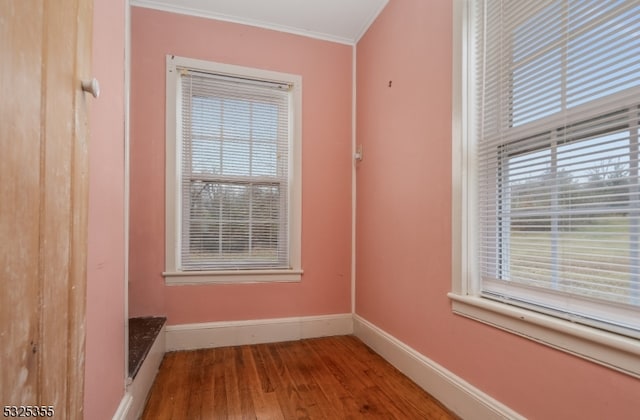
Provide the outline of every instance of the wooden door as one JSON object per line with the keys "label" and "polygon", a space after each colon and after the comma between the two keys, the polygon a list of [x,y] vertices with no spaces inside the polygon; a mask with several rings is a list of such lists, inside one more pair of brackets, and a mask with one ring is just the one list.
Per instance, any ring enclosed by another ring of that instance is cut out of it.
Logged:
{"label": "wooden door", "polygon": [[82,418],[84,375],[85,301],[86,282],[88,158],[87,106],[92,97],[81,90],[81,81],[90,77],[92,18],[92,0],[0,0],[0,332],[0,402],[3,406],[53,406],[55,418],[66,419]]}

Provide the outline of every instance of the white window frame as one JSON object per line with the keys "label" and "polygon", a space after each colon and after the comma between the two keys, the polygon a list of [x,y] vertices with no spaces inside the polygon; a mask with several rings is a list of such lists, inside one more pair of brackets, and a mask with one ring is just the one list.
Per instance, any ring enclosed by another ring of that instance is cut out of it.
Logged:
{"label": "white window frame", "polygon": [[479,293],[479,270],[476,257],[477,193],[472,186],[476,169],[473,165],[474,160],[468,158],[475,154],[474,133],[474,77],[472,70],[475,66],[470,46],[474,45],[473,34],[473,0],[454,0],[453,26],[452,125],[452,290],[448,295],[452,303],[452,312],[458,314],[603,365],[640,379],[640,340],[606,331],[481,297]]}
{"label": "white window frame", "polygon": [[[176,285],[218,283],[296,282],[301,281],[303,273],[301,265],[301,215],[302,105],[302,77],[298,75],[182,57],[166,55],[166,128],[165,209],[165,270],[163,274],[167,285]],[[251,269],[235,270],[183,271],[179,269],[178,261],[180,249],[181,197],[179,191],[181,141],[178,134],[179,115],[181,111],[178,102],[178,97],[180,78],[180,68],[213,73],[227,76],[286,83],[292,86],[290,93],[290,119],[291,123],[289,147],[289,189],[288,212],[289,234],[289,269]]]}

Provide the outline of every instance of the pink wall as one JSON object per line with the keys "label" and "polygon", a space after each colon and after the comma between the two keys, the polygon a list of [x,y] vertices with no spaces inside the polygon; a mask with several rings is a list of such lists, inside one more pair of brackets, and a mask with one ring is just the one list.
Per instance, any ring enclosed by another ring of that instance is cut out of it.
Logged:
{"label": "pink wall", "polygon": [[[167,314],[169,324],[329,314],[350,312],[351,198],[351,139],[352,47],[258,28],[133,7],[132,12],[131,172],[130,287],[130,312],[132,316]],[[303,76],[303,179],[302,263],[305,274],[301,283],[185,286],[165,287],[162,275],[164,260],[165,60],[167,54],[298,74]]]}
{"label": "pink wall", "polygon": [[124,394],[124,256],[124,84],[124,1],[94,0],[93,63],[93,74],[100,81],[101,97],[91,101],[89,158],[90,163],[87,293],[85,391],[84,402],[85,418],[99,420],[112,418]]}
{"label": "pink wall", "polygon": [[597,365],[453,314],[446,294],[451,288],[451,186],[451,154],[452,2],[448,0],[392,0],[357,46],[357,142],[364,145],[364,159],[357,169],[357,267],[356,312],[360,315],[495,398],[529,418],[597,419],[606,418],[631,418],[637,416],[640,381]]}

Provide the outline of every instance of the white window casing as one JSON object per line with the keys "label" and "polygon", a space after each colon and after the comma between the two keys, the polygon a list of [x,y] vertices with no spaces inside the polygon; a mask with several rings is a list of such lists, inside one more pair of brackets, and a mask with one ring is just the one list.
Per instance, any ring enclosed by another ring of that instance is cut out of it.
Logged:
{"label": "white window casing", "polygon": [[302,275],[301,260],[301,102],[302,77],[295,75],[167,55],[166,62],[166,188],[165,280],[168,285],[285,281],[300,281]]}
{"label": "white window casing", "polygon": [[640,179],[638,175],[638,125],[640,121],[640,1],[602,2],[555,0],[536,2],[509,2],[505,0],[455,0],[454,9],[452,188],[452,311],[640,378]]}

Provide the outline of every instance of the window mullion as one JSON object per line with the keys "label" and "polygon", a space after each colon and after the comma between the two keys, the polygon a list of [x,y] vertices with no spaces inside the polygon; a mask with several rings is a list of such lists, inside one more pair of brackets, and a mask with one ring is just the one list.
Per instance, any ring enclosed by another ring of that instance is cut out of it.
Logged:
{"label": "window mullion", "polygon": [[503,147],[498,154],[498,186],[496,207],[498,211],[497,227],[498,233],[496,252],[498,267],[498,279],[511,280],[510,260],[511,214],[512,210],[511,203],[511,191],[509,187],[509,176],[508,153]]}
{"label": "window mullion", "polygon": [[[181,217],[177,224],[183,224],[182,229],[178,229],[181,233],[177,253],[180,267],[184,265],[182,249],[185,243],[189,243],[191,235],[191,211],[192,201],[190,184],[192,172],[192,129],[191,131],[193,104],[193,80],[191,76],[183,75],[179,79],[188,78],[188,95],[183,92],[182,102],[187,98],[187,103],[182,103],[182,123],[180,137],[182,140],[180,143],[181,149],[181,153],[187,156],[181,156],[182,159],[176,163],[181,168],[178,189],[182,197],[179,201],[181,204],[185,199],[186,203],[182,207],[178,213]],[[189,192],[185,191],[186,186],[185,177],[189,179]],[[185,162],[188,162],[189,168],[184,168]]]}
{"label": "window mullion", "polygon": [[557,146],[558,140],[558,133],[556,129],[552,133],[550,172],[551,193],[550,202],[551,216],[550,214],[551,230],[551,284],[553,289],[559,289],[559,268],[560,264],[559,247],[559,217],[558,180]]}
{"label": "window mullion", "polygon": [[[630,127],[630,136],[629,140],[630,146],[629,169],[630,194],[629,199],[629,257],[630,261],[637,261],[640,257],[640,224],[638,206],[640,199],[640,187],[638,183],[639,167],[638,169],[639,147],[639,127],[640,111],[636,106],[630,110],[632,124]],[[630,266],[630,303],[636,306],[640,305],[640,272],[638,263],[632,263]]]}
{"label": "window mullion", "polygon": [[564,0],[562,10],[563,16],[563,20],[562,24],[563,26],[564,40],[561,41],[561,81],[560,92],[561,104],[560,109],[564,112],[567,108],[567,98],[568,90],[567,92],[568,64],[568,53],[569,31],[569,19],[568,0]]}
{"label": "window mullion", "polygon": [[[219,157],[219,169],[221,177],[224,173],[224,161],[223,157],[224,153],[225,133],[224,127],[225,125],[224,117],[225,103],[225,99],[220,99],[220,112],[219,110],[220,118],[220,134]],[[218,189],[219,193],[217,197],[219,201],[218,212],[218,255],[223,255],[223,243],[224,239],[223,234],[223,208],[224,204],[223,199],[224,194],[222,190],[223,186],[219,184]]]}
{"label": "window mullion", "polygon": [[[249,194],[248,213],[248,245],[249,255],[254,256],[253,237],[254,222],[253,217],[253,200],[254,184],[252,181],[248,187]],[[249,105],[249,176],[251,177],[254,175],[253,170],[253,165],[254,157],[253,153],[254,139],[253,129],[254,125],[253,101]]]}
{"label": "window mullion", "polygon": [[[292,182],[291,175],[286,169],[290,165],[289,160],[291,157],[288,152],[289,145],[287,143],[291,140],[288,138],[286,143],[278,141],[276,146],[277,154],[276,173],[279,180],[278,186],[279,200],[279,212],[277,217],[278,223],[278,237],[277,258],[280,262],[283,255],[288,254],[289,240],[290,232],[282,227],[286,225],[290,212],[288,207],[291,203],[291,197],[289,197],[289,183]],[[284,113],[282,108],[278,106],[278,131],[286,124],[290,124],[289,116]],[[283,192],[283,180],[287,187]],[[290,133],[290,126],[288,126],[286,131]]]}

